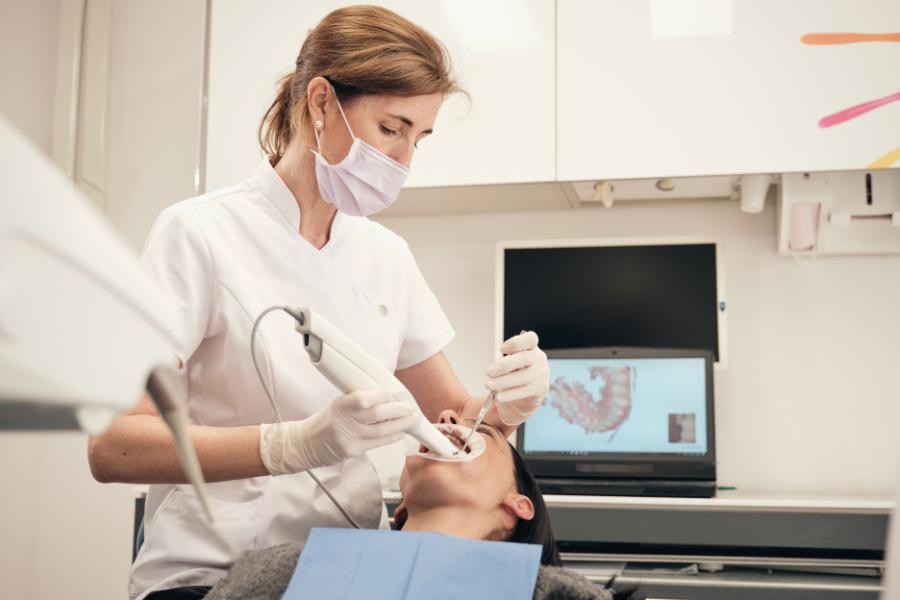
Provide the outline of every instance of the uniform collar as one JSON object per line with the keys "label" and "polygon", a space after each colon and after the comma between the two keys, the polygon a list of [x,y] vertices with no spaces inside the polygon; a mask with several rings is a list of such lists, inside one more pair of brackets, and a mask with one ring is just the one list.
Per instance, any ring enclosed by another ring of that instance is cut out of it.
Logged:
{"label": "uniform collar", "polygon": [[[252,178],[267,199],[271,202],[292,228],[295,233],[299,234],[301,215],[298,202],[291,191],[272,166],[267,158],[264,158],[257,168]],[[333,244],[336,236],[342,228],[343,220],[343,215],[338,211],[333,221],[328,243],[325,247]]]}

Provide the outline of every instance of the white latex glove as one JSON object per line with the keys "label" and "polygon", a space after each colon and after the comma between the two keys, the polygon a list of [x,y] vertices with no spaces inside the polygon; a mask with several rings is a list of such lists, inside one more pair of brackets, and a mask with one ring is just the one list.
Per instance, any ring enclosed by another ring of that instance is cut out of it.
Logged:
{"label": "white latex glove", "polygon": [[488,366],[485,387],[495,392],[495,405],[504,424],[514,427],[522,423],[539,408],[549,389],[549,367],[546,355],[538,346],[538,337],[535,332],[524,332],[505,341],[501,347],[501,351],[505,356]]}
{"label": "white latex glove", "polygon": [[303,420],[260,425],[260,453],[262,461],[271,475],[280,475],[299,472],[318,467],[329,466],[362,454],[369,450],[398,441],[403,438],[403,431],[412,426],[417,416],[409,402],[397,400],[384,390],[364,390],[337,397],[326,409]]}

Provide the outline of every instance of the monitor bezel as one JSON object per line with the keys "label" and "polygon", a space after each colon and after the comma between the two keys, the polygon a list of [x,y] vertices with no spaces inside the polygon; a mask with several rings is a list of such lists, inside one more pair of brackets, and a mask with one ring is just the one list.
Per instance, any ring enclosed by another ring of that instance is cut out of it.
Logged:
{"label": "monitor bezel", "polygon": [[710,350],[637,348],[616,347],[594,347],[590,348],[547,350],[548,359],[585,359],[680,358],[703,358],[705,363],[707,452],[701,455],[658,453],[617,453],[582,455],[575,455],[560,453],[527,453],[524,447],[526,423],[519,426],[516,433],[516,446],[536,477],[591,479],[655,479],[716,480],[715,412],[714,407],[713,354]]}
{"label": "monitor bezel", "polygon": [[495,272],[495,347],[499,347],[503,342],[505,311],[505,252],[509,250],[636,246],[695,245],[713,245],[715,250],[717,302],[717,331],[718,353],[713,367],[717,369],[728,369],[728,342],[726,286],[723,258],[723,244],[720,238],[713,236],[656,236],[650,237],[595,238],[526,240],[506,240],[496,243]]}

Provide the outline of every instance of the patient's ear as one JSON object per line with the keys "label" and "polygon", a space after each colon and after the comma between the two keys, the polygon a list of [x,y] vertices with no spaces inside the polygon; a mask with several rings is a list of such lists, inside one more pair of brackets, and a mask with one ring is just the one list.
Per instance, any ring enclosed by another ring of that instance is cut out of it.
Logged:
{"label": "patient's ear", "polygon": [[520,519],[527,520],[533,519],[535,512],[533,504],[530,498],[522,494],[516,493],[511,493],[501,502],[504,509]]}

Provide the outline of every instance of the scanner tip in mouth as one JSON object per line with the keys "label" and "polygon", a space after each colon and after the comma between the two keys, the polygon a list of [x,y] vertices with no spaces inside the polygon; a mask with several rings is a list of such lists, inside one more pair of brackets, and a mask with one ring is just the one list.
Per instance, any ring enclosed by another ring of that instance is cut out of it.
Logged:
{"label": "scanner tip in mouth", "polygon": [[[463,441],[451,436],[447,436],[451,441],[458,451],[454,454],[459,454],[460,451],[464,451],[467,455],[471,453],[471,447],[467,445],[464,449],[462,446]],[[421,454],[430,454],[431,452],[429,448],[425,444],[420,444],[418,452]]]}

